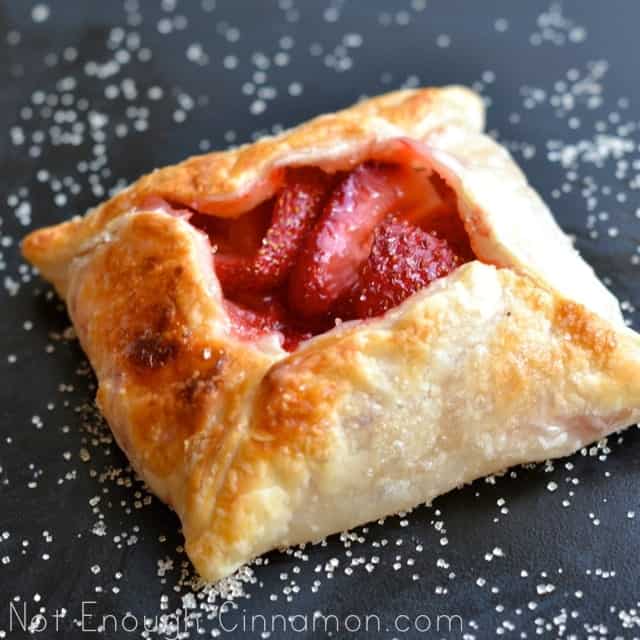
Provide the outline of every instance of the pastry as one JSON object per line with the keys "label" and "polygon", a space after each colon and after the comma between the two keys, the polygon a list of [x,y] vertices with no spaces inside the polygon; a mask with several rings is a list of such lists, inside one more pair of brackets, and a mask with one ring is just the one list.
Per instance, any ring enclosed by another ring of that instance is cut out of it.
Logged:
{"label": "pastry", "polygon": [[123,451],[154,492],[180,514],[189,556],[204,579],[217,579],[269,549],[310,541],[418,505],[465,483],[516,464],[566,455],[637,420],[640,413],[640,337],[625,326],[617,301],[578,254],[504,148],[482,133],[484,116],[481,98],[463,87],[397,91],[315,119],[280,135],[232,150],[191,158],[177,165],[152,172],[83,217],[30,233],[22,244],[24,255],[59,291],[99,381],[97,401]]}

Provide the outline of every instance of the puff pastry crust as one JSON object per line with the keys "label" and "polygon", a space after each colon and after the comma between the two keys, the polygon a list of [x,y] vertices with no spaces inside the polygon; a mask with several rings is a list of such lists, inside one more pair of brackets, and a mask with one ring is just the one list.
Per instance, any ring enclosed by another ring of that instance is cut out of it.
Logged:
{"label": "puff pastry crust", "polygon": [[[281,135],[229,151],[204,155],[151,173],[83,217],[33,232],[23,241],[23,253],[59,291],[99,381],[97,402],[131,463],[158,496],[181,516],[188,554],[203,577],[216,580],[266,550],[313,540],[419,504],[479,477],[521,463],[562,456],[636,421],[640,415],[640,337],[625,326],[616,300],[577,253],[506,151],[482,132],[484,117],[481,99],[463,87],[398,91],[313,120]],[[455,191],[460,215],[477,259],[436,281],[377,319],[344,323],[287,353],[273,337],[241,341],[231,331],[207,238],[184,219],[139,206],[149,194],[219,217],[237,217],[277,191],[284,167],[313,165],[328,171],[348,169],[373,156],[378,158],[406,137],[421,144],[426,162]]]}

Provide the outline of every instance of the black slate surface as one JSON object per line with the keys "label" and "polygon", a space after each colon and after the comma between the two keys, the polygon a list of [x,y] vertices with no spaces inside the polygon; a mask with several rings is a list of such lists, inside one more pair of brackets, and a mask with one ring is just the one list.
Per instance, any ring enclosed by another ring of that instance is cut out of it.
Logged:
{"label": "black slate surface", "polygon": [[[228,145],[405,84],[473,83],[489,99],[488,126],[512,151],[588,260],[625,303],[626,316],[633,322],[640,289],[637,276],[640,200],[634,178],[640,171],[637,124],[640,88],[636,80],[638,5],[624,0],[565,2],[561,9],[539,2],[449,0],[318,2],[290,1],[39,2],[0,1],[0,302],[0,638],[19,638],[25,610],[37,638],[84,638],[110,613],[104,638],[140,637],[144,619],[174,613],[184,637],[324,637],[322,622],[312,632],[314,612],[335,616],[339,627],[331,637],[436,638],[640,638],[639,529],[640,438],[635,426],[596,450],[474,484],[407,515],[358,529],[350,544],[334,535],[325,545],[272,555],[253,569],[253,577],[190,596],[190,566],[180,548],[177,517],[143,490],[91,405],[95,385],[78,344],[62,335],[70,322],[49,287],[22,266],[16,244],[28,229],[78,214],[139,174],[197,152]],[[243,591],[220,619],[215,609],[241,582]],[[153,637],[178,637],[171,629],[147,634]],[[185,630],[184,611],[191,614],[192,628]]]}

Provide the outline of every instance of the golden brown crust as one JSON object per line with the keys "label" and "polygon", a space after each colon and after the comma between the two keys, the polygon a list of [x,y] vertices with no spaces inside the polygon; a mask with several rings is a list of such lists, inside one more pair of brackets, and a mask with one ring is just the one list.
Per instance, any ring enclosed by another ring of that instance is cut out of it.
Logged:
{"label": "golden brown crust", "polygon": [[[566,454],[636,419],[640,411],[640,338],[622,325],[616,302],[574,251],[504,150],[481,134],[482,114],[480,99],[462,88],[398,92],[313,121],[283,135],[229,152],[211,154],[154,172],[81,219],[34,232],[25,239],[22,251],[64,295],[76,330],[99,379],[98,402],[123,450],[154,491],[176,509],[183,523],[188,552],[202,575],[212,580],[227,574],[241,563],[276,546],[308,541],[426,501],[451,488],[514,464]],[[355,165],[384,142],[406,135],[425,144],[425,163],[440,173],[457,193],[460,212],[478,258],[501,268],[474,261],[415,295],[381,318],[362,323],[347,323],[302,344],[292,355],[282,350],[273,336],[246,343],[233,336],[212,264],[208,239],[187,222],[160,211],[135,210],[147,195],[160,196],[175,204],[203,206],[222,215],[235,215],[274,188],[280,166],[315,163],[327,169]]]}

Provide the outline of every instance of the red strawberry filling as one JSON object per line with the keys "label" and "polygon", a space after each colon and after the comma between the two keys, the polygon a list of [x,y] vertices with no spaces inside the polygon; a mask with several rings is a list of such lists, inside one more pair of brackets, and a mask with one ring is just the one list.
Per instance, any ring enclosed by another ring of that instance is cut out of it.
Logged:
{"label": "red strawberry filling", "polygon": [[252,291],[271,291],[283,286],[294,266],[303,242],[322,211],[322,207],[330,188],[331,178],[317,168],[305,168],[291,171],[287,183],[277,197],[273,205],[270,224],[257,250],[248,259],[238,260],[235,254],[230,255],[220,252],[216,257],[216,271],[226,294],[231,292]]}
{"label": "red strawberry filling", "polygon": [[[237,218],[223,218],[181,209],[177,213],[208,234],[214,251],[214,264],[225,298],[225,305],[234,330],[241,337],[251,340],[277,331],[286,350],[294,350],[301,341],[333,328],[337,320],[365,319],[381,315],[438,278],[444,277],[474,256],[458,213],[455,193],[439,176],[422,167],[406,161],[402,164],[366,162],[347,172],[326,173],[317,168],[290,169],[285,172],[280,191],[272,198]],[[177,210],[158,199],[154,208]]]}
{"label": "red strawberry filling", "polygon": [[435,279],[445,276],[466,261],[465,257],[459,254],[448,240],[414,225],[406,220],[400,220],[391,216],[376,229],[372,250],[360,270],[358,278],[350,294],[343,304],[345,319],[358,318],[366,318],[380,315],[399,304],[408,297],[426,286]]}
{"label": "red strawberry filling", "polygon": [[305,239],[299,257],[290,274],[289,287],[289,302],[292,309],[302,317],[321,317],[331,313],[333,307],[357,282],[359,272],[371,250],[375,229],[390,214],[419,205],[420,195],[424,189],[425,178],[419,172],[407,167],[362,164],[344,177],[330,195],[319,219]]}

